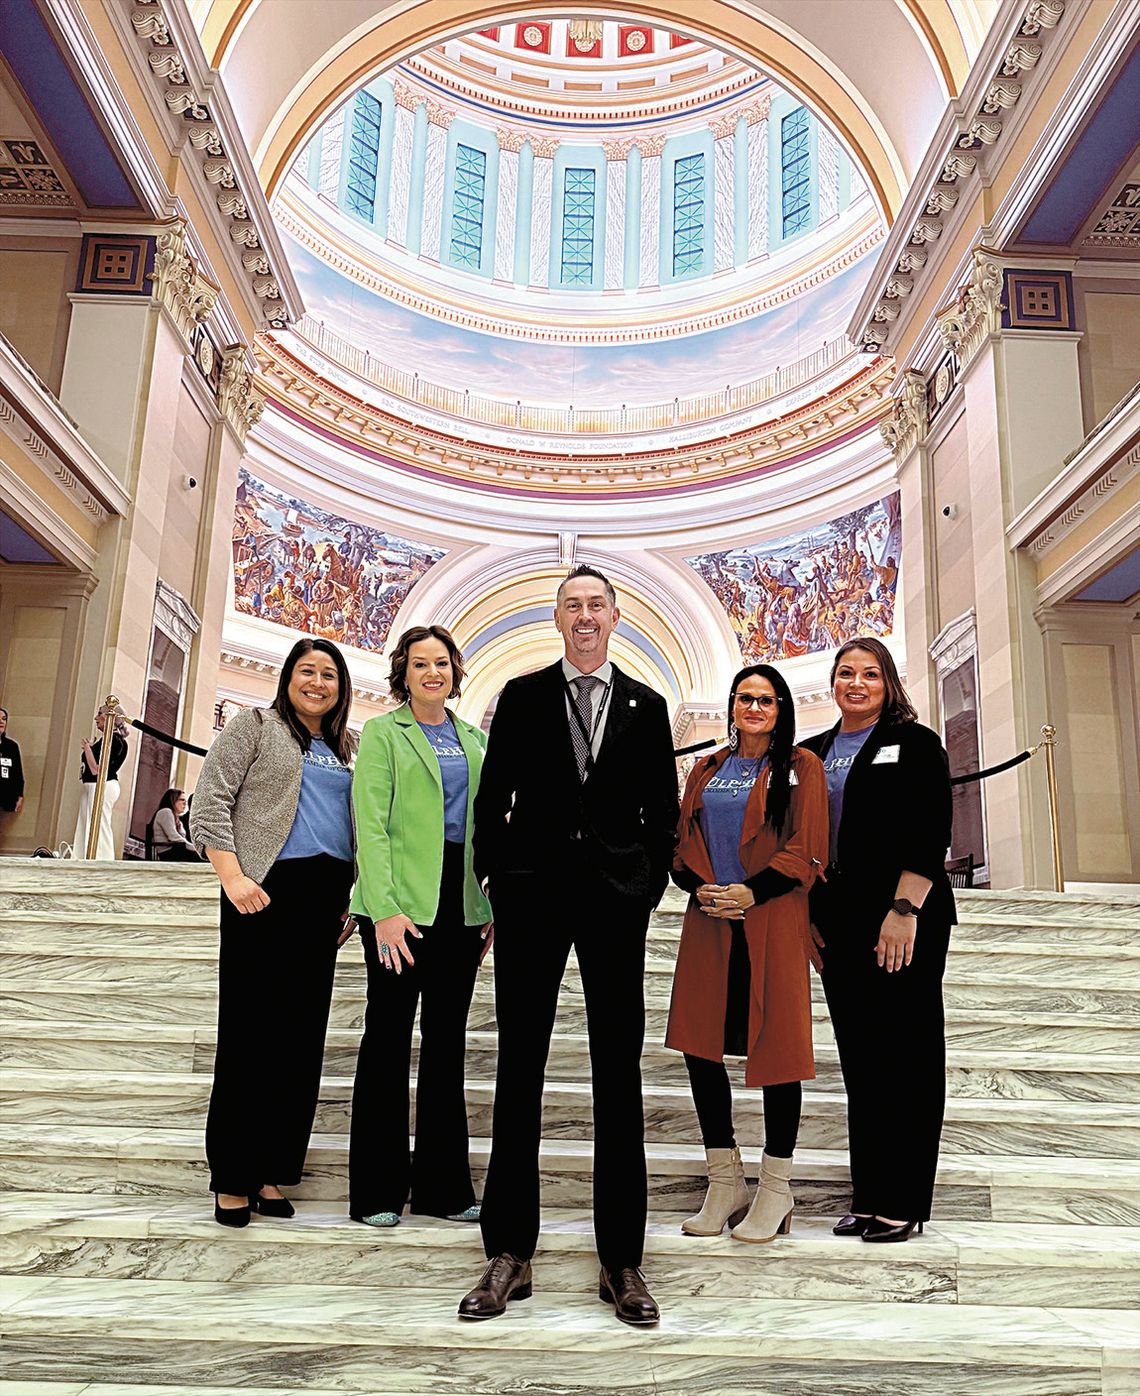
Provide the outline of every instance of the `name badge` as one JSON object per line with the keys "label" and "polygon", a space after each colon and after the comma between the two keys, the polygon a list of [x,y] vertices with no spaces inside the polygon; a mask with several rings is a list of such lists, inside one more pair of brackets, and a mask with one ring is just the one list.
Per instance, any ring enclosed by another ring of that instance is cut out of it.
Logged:
{"label": "name badge", "polygon": [[900,745],[896,744],[894,745],[886,745],[880,748],[873,759],[872,764],[884,764],[899,763]]}
{"label": "name badge", "polygon": [[0,768],[6,768],[12,765],[12,759],[0,757]]}

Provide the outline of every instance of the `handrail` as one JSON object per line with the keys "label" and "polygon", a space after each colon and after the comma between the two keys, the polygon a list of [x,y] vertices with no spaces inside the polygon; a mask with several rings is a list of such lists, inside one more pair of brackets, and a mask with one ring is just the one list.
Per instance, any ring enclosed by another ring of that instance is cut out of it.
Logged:
{"label": "handrail", "polygon": [[825,342],[821,348],[792,363],[739,385],[653,404],[614,408],[580,408],[512,402],[440,384],[382,361],[307,314],[290,329],[324,356],[370,383],[406,401],[444,412],[458,419],[513,429],[556,434],[615,434],[669,429],[740,412],[796,389],[855,353],[845,335]]}

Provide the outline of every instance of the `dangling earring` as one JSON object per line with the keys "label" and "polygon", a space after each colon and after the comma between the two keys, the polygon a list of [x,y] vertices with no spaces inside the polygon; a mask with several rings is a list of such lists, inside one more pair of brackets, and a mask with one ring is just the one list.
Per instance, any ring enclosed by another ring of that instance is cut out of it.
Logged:
{"label": "dangling earring", "polygon": [[735,722],[730,722],[729,729],[728,744],[730,751],[736,752],[739,742],[739,733]]}

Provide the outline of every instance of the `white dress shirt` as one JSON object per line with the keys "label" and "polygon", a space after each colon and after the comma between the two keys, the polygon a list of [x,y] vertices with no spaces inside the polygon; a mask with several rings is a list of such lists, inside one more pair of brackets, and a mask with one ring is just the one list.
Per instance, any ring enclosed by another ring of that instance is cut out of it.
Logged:
{"label": "white dress shirt", "polygon": [[[567,682],[571,684],[578,678],[593,677],[602,681],[594,686],[590,695],[592,739],[591,755],[596,760],[600,751],[610,707],[609,698],[613,675],[613,664],[608,660],[590,675],[583,674],[565,656],[561,661],[563,674]],[[566,694],[567,719],[572,724],[575,720],[570,704],[570,695]],[[605,706],[599,720],[599,711],[603,702]]]}

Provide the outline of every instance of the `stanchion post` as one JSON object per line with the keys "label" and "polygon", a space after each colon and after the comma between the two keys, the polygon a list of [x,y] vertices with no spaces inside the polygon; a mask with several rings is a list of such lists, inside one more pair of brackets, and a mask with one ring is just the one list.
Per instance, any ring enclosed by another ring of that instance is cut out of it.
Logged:
{"label": "stanchion post", "polygon": [[85,854],[87,860],[94,860],[97,855],[100,822],[110,761],[115,719],[119,706],[119,700],[113,695],[108,695],[103,706],[101,748]]}
{"label": "stanchion post", "polygon": [[1047,784],[1052,851],[1054,890],[1060,892],[1064,891],[1064,881],[1059,813],[1059,805],[1055,753],[1057,730],[1052,724],[1046,724],[1041,727],[1042,743],[1045,748]]}

